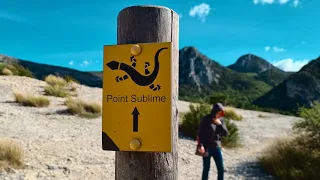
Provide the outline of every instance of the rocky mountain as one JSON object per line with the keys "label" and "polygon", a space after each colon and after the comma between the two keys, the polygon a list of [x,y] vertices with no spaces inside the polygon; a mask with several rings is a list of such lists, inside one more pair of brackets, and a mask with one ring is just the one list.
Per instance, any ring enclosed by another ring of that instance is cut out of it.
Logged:
{"label": "rocky mountain", "polygon": [[19,59],[3,55],[0,55],[0,63],[6,63],[10,62],[13,63],[17,63],[28,69],[33,73],[34,77],[41,80],[46,76],[50,74],[52,74],[62,76],[70,75],[76,79],[82,84],[93,87],[102,87],[102,78],[95,74],[94,73],[84,72],[73,69],[50,65],[38,63],[36,63],[29,61]]}
{"label": "rocky mountain", "polygon": [[220,82],[221,76],[225,76],[228,72],[232,72],[215,61],[210,59],[206,56],[200,53],[196,48],[192,47],[185,47],[179,51],[179,85],[186,85],[200,92],[213,84],[217,85],[221,84]]}
{"label": "rocky mountain", "polygon": [[269,107],[279,109],[286,111],[296,112],[297,108],[300,106],[304,106],[309,107],[313,105],[313,101],[320,101],[320,56],[306,65],[298,72],[289,76],[286,80],[261,97],[254,101],[254,104],[265,107]]}
{"label": "rocky mountain", "polygon": [[263,81],[256,78],[256,76],[248,73],[242,73],[236,72],[230,69],[223,66],[199,52],[196,48],[192,47],[183,47],[179,52],[179,84],[180,88],[179,91],[179,95],[181,99],[190,100],[190,98],[206,98],[216,92],[228,93],[231,96],[235,96],[232,98],[245,98],[245,94],[250,96],[244,101],[249,101],[262,95],[268,91],[273,87]]}
{"label": "rocky mountain", "polygon": [[228,66],[228,68],[232,69],[233,71],[245,73],[252,73],[256,74],[256,79],[261,80],[272,86],[275,86],[279,84],[284,80],[291,74],[290,72],[286,72],[274,66],[266,60],[262,58],[252,54],[247,54],[242,56],[233,64]]}
{"label": "rocky mountain", "polygon": [[283,71],[274,66],[270,63],[264,59],[255,55],[251,54],[247,54],[238,58],[238,60],[233,64],[228,66],[228,68],[238,72],[251,73],[260,73],[271,69],[275,69],[279,71]]}

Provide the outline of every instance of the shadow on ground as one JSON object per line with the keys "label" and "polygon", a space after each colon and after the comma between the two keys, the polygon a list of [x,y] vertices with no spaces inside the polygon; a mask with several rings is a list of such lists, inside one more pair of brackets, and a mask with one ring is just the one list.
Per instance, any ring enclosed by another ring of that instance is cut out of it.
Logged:
{"label": "shadow on ground", "polygon": [[240,175],[246,177],[246,179],[259,180],[272,180],[276,179],[274,177],[264,173],[263,171],[257,162],[247,161],[248,162],[244,162],[240,163],[235,167],[231,169],[228,169],[226,173],[231,174],[234,176],[238,176]]}
{"label": "shadow on ground", "polygon": [[196,141],[196,140],[183,134],[181,131],[181,128],[179,124],[178,129],[178,131],[179,139],[183,139],[187,140]]}

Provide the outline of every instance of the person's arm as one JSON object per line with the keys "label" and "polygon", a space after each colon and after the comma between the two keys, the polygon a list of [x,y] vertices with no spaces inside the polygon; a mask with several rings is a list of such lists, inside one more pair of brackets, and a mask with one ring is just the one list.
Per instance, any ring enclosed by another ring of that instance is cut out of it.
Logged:
{"label": "person's arm", "polygon": [[221,131],[221,135],[223,136],[227,136],[228,135],[228,131],[226,126],[224,120],[221,120],[221,128],[222,126]]}
{"label": "person's arm", "polygon": [[204,118],[202,118],[199,124],[197,136],[197,141],[198,145],[203,145],[205,141],[206,133],[206,128]]}

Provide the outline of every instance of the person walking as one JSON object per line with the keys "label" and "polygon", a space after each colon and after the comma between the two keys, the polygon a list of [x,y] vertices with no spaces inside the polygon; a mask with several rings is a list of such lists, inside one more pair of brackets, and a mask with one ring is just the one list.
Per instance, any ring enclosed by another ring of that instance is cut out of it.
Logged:
{"label": "person walking", "polygon": [[203,163],[202,180],[208,180],[211,161],[211,156],[214,159],[216,166],[218,174],[217,179],[222,180],[224,179],[224,167],[221,146],[221,140],[222,136],[228,136],[228,131],[222,118],[225,113],[223,105],[221,103],[217,103],[213,105],[213,106],[210,114],[204,116],[201,120],[198,128],[197,143],[197,151],[198,155],[201,155],[203,159]]}

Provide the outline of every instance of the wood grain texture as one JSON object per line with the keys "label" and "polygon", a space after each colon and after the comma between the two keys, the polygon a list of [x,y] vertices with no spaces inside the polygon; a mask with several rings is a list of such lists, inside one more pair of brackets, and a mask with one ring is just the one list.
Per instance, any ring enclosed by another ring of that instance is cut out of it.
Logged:
{"label": "wood grain texture", "polygon": [[133,6],[124,9],[118,14],[117,35],[117,44],[145,43],[166,42],[172,42],[172,114],[172,130],[173,142],[172,153],[161,153],[139,152],[116,152],[115,169],[115,180],[178,180],[178,111],[177,107],[178,93],[178,77],[179,64],[178,60],[179,56],[179,36],[179,16],[172,10],[168,8],[159,6]]}

